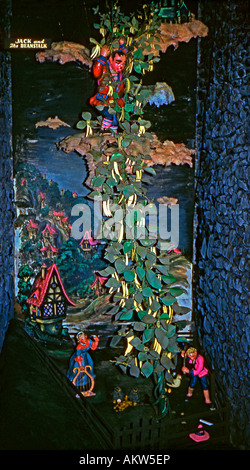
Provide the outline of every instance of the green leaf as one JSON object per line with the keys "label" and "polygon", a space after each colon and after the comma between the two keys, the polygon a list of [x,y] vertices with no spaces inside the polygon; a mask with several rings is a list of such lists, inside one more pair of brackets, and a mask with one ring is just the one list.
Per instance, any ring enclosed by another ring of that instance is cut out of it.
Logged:
{"label": "green leaf", "polygon": [[77,128],[83,130],[87,125],[88,124],[84,121],[79,121],[76,125]]}
{"label": "green leaf", "polygon": [[168,351],[174,353],[178,353],[180,352],[180,348],[179,348],[177,343],[174,337],[173,337],[169,339],[168,346]]}
{"label": "green leaf", "polygon": [[110,347],[116,347],[117,345],[120,341],[122,337],[123,336],[118,335],[114,335],[116,336],[113,336],[111,341],[110,343]]}
{"label": "green leaf", "polygon": [[139,347],[137,346],[141,344],[141,343],[140,339],[138,337],[134,337],[130,342],[131,345],[136,348]]}
{"label": "green leaf", "polygon": [[98,187],[102,185],[104,183],[105,179],[105,177],[101,176],[96,176],[98,177],[94,177],[91,182],[94,187]]}
{"label": "green leaf", "polygon": [[146,361],[147,359],[147,353],[143,352],[139,352],[138,357],[139,361]]}
{"label": "green leaf", "polygon": [[153,365],[148,361],[147,361],[142,365],[141,370],[141,371],[145,376],[147,378],[152,374],[154,369],[153,370]]}
{"label": "green leaf", "polygon": [[120,317],[119,316],[119,320],[132,320],[133,316],[133,310],[129,310],[126,312],[122,313]]}
{"label": "green leaf", "polygon": [[170,306],[176,301],[176,298],[171,296],[172,295],[168,295],[166,296],[161,298],[161,301],[165,304],[163,305]]}
{"label": "green leaf", "polygon": [[105,269],[108,274],[114,274],[115,272],[115,268],[112,266],[107,266]]}
{"label": "green leaf", "polygon": [[123,246],[123,250],[124,254],[125,254],[132,250],[133,248],[133,242],[131,241],[127,241],[129,242],[125,242]]}
{"label": "green leaf", "polygon": [[165,354],[163,355],[162,356],[160,361],[162,365],[163,365],[165,369],[174,369],[175,367],[173,363],[170,358],[166,355]]}
{"label": "green leaf", "polygon": [[137,331],[144,331],[145,327],[145,325],[141,322],[135,322],[133,325],[134,330]]}
{"label": "green leaf", "polygon": [[139,256],[144,259],[146,257],[147,253],[147,249],[145,247],[137,246],[137,249],[136,250]]}
{"label": "green leaf", "polygon": [[114,188],[112,187],[116,186],[117,182],[113,177],[109,177],[106,182],[107,183],[109,187]]}
{"label": "green leaf", "polygon": [[122,146],[124,147],[128,147],[129,146],[131,142],[130,139],[126,139],[124,138],[121,143]]}
{"label": "green leaf", "polygon": [[134,281],[135,277],[135,274],[133,270],[125,270],[123,274],[125,279],[127,282],[131,282]]}
{"label": "green leaf", "polygon": [[151,314],[147,314],[143,316],[141,320],[145,323],[147,324],[151,324],[156,323],[157,319],[152,315]]}
{"label": "green leaf", "polygon": [[141,65],[139,64],[135,65],[134,64],[134,69],[136,73],[141,73]]}
{"label": "green leaf", "polygon": [[140,370],[134,363],[130,368],[130,375],[132,375],[134,377],[138,378],[140,374]]}
{"label": "green leaf", "polygon": [[154,336],[154,328],[148,328],[144,330],[143,337],[143,343],[145,343],[152,339]]}
{"label": "green leaf", "polygon": [[169,318],[169,314],[167,312],[163,312],[160,316],[160,319],[163,320],[168,320]]}
{"label": "green leaf", "polygon": [[145,287],[142,291],[143,296],[147,298],[148,297],[152,296],[152,291],[150,287]]}
{"label": "green leaf", "polygon": [[146,277],[150,285],[155,289],[161,289],[161,282],[160,280],[152,270],[148,270],[146,274]]}
{"label": "green leaf", "polygon": [[156,174],[156,173],[155,169],[149,166],[147,166],[144,168],[144,171],[148,172],[146,173],[150,173],[150,174],[155,176]]}
{"label": "green leaf", "polygon": [[150,307],[153,312],[154,312],[158,311],[161,307],[160,303],[155,299],[153,299],[153,300]]}
{"label": "green leaf", "polygon": [[91,120],[92,116],[91,113],[87,112],[83,112],[82,115],[83,119],[87,121]]}
{"label": "green leaf", "polygon": [[111,288],[109,287],[117,288],[121,286],[121,284],[118,280],[114,278],[110,278],[105,284],[105,286]]}
{"label": "green leaf", "polygon": [[182,289],[178,288],[169,288],[169,290],[171,294],[171,295],[175,296],[179,296],[183,294],[184,291]]}
{"label": "green leaf", "polygon": [[168,338],[169,338],[175,335],[176,331],[176,326],[174,325],[168,325],[167,334]]}
{"label": "green leaf", "polygon": [[129,185],[124,188],[123,193],[126,196],[124,197],[129,197],[133,195],[135,191],[134,192],[134,187],[133,185]]}
{"label": "green leaf", "polygon": [[155,335],[158,341],[164,350],[168,346],[168,342],[169,342],[168,338],[165,332],[160,328],[156,328],[155,331]]}
{"label": "green leaf", "polygon": [[143,310],[139,310],[137,313],[140,320],[142,320],[142,319],[147,313],[147,311]]}
{"label": "green leaf", "polygon": [[168,268],[165,266],[156,264],[158,265],[155,266],[157,270],[158,270],[164,275],[168,276]]}
{"label": "green leaf", "polygon": [[137,266],[136,268],[136,272],[140,280],[142,280],[143,279],[145,275],[145,271],[141,266]]}
{"label": "green leaf", "polygon": [[134,297],[137,303],[141,304],[143,300],[143,297],[142,292],[137,292]]}
{"label": "green leaf", "polygon": [[111,161],[115,160],[118,161],[122,161],[124,157],[123,156],[121,153],[117,152],[116,152],[114,153],[113,153],[110,159]]}
{"label": "green leaf", "polygon": [[126,264],[125,263],[122,259],[118,258],[115,262],[115,267],[118,273],[119,274],[123,273],[126,268]]}
{"label": "green leaf", "polygon": [[93,198],[96,196],[100,196],[100,197],[102,196],[100,191],[95,191],[97,190],[93,191],[92,192],[88,194],[88,198],[92,199]]}
{"label": "green leaf", "polygon": [[148,239],[141,239],[140,241],[143,246],[148,247],[154,246],[156,242],[156,240]]}

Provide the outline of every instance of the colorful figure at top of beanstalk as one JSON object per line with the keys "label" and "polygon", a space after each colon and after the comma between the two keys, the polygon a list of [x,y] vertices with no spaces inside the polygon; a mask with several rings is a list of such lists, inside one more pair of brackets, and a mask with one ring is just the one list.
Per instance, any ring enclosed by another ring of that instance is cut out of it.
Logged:
{"label": "colorful figure at top of beanstalk", "polygon": [[126,63],[126,54],[127,50],[124,39],[120,39],[119,42],[120,48],[110,53],[110,46],[104,45],[101,50],[100,55],[94,62],[93,67],[93,76],[97,79],[98,87],[97,93],[90,99],[90,103],[92,106],[99,107],[100,114],[102,115],[101,132],[105,132],[109,131],[115,135],[118,131],[118,121],[117,112],[113,110],[115,104],[119,106],[119,108],[123,108],[125,103],[123,99],[124,91],[123,73]]}

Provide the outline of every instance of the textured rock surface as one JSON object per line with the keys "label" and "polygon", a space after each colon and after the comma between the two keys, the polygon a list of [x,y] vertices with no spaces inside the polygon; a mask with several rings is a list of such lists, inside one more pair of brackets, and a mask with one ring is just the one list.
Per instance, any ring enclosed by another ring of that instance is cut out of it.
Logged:
{"label": "textured rock surface", "polygon": [[[12,155],[11,140],[12,118],[11,85],[11,68],[10,55],[8,52],[0,50],[0,163],[0,199],[1,203],[0,208],[1,221],[0,228],[0,350],[1,350],[8,324],[13,315],[13,252],[14,248],[13,225],[14,218],[13,203]],[[0,9],[0,42],[8,35],[10,8],[10,2],[5,2]]]}
{"label": "textured rock surface", "polygon": [[250,174],[247,135],[248,96],[247,85],[247,42],[248,8],[245,1],[235,1],[215,2],[207,0],[200,3],[201,19],[209,26],[209,36],[199,42],[198,61],[197,146],[197,160],[195,165],[197,218],[195,273],[194,285],[196,321],[201,342],[211,359],[212,365],[218,370],[219,378],[231,404],[232,440],[235,445],[250,448],[250,432],[249,425],[250,409],[247,392],[249,388],[249,350],[250,346],[249,323],[249,266],[249,188]]}

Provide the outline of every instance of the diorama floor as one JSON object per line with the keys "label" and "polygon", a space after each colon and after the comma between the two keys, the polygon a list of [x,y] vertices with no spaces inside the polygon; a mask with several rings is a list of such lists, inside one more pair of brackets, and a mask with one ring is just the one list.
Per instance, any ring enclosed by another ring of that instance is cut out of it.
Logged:
{"label": "diorama floor", "polygon": [[[1,383],[0,396],[0,450],[100,450],[108,448],[106,441],[99,438],[98,428],[100,423],[106,424],[114,433],[135,420],[147,417],[157,420],[156,409],[154,405],[153,386],[152,382],[146,378],[135,379],[124,374],[111,362],[116,355],[114,348],[101,348],[91,353],[94,360],[96,378],[95,389],[96,396],[88,398],[77,398],[75,391],[67,381],[66,375],[68,359],[67,354],[52,353],[40,345],[35,345],[33,341],[24,330],[24,322],[15,318],[10,323],[0,358]],[[207,430],[211,433],[209,441],[197,443],[190,439],[188,431],[185,437],[185,429],[188,429],[188,423],[194,414],[198,417],[196,425],[192,431],[195,432],[200,419],[207,415],[207,407],[204,403],[201,390],[197,389],[191,401],[185,402],[188,379],[184,378],[180,387],[169,394],[170,412],[163,420],[181,417],[181,424],[184,435],[181,443],[176,442],[173,450],[184,450],[186,445],[188,449],[201,450],[231,450],[230,442],[225,441],[225,437],[221,436],[221,441],[213,434],[212,425]],[[139,397],[139,403],[135,406],[127,407],[124,411],[116,412],[113,407],[113,391],[116,386],[120,386],[124,394],[128,395],[133,386],[138,389]],[[85,399],[93,412],[91,420],[89,410],[85,410],[84,405]],[[58,381],[58,370],[62,376]],[[211,423],[213,418],[211,413]]]}

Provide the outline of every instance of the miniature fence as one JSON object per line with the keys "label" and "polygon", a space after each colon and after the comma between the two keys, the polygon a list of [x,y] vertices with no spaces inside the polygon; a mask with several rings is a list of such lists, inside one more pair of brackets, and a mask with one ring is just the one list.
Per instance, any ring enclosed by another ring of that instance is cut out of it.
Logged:
{"label": "miniature fence", "polygon": [[[190,433],[195,432],[200,419],[210,423],[209,431],[214,445],[216,442],[229,441],[230,417],[230,409],[222,389],[218,381],[215,371],[210,371],[210,378],[211,394],[215,409],[192,414],[185,416],[186,424],[183,426],[183,417],[175,418],[168,416],[161,420],[154,418],[143,417],[123,427],[115,433],[113,441],[114,448],[127,449],[149,449],[160,450],[167,449],[172,450],[179,449],[177,450],[192,448],[196,444],[188,437]],[[199,448],[205,447],[210,441],[206,441],[198,444]]]}
{"label": "miniature fence", "polygon": [[[184,425],[182,424],[183,418],[172,419],[171,417],[166,417],[162,420],[157,420],[153,418],[143,417],[136,422],[132,422],[127,426],[123,427],[115,433],[113,443],[114,449],[131,449],[146,450],[144,449],[161,450],[166,449],[173,450],[178,449],[178,450],[190,448],[194,446],[194,442],[189,439],[189,434],[197,430],[197,425],[201,417],[208,422],[212,423],[210,432],[213,439],[213,444],[217,442],[228,441],[229,435],[228,407],[226,406],[210,411],[189,415],[186,419],[188,422]],[[207,441],[202,443],[203,448],[207,445]],[[201,447],[201,443],[199,443],[199,448]]]}

